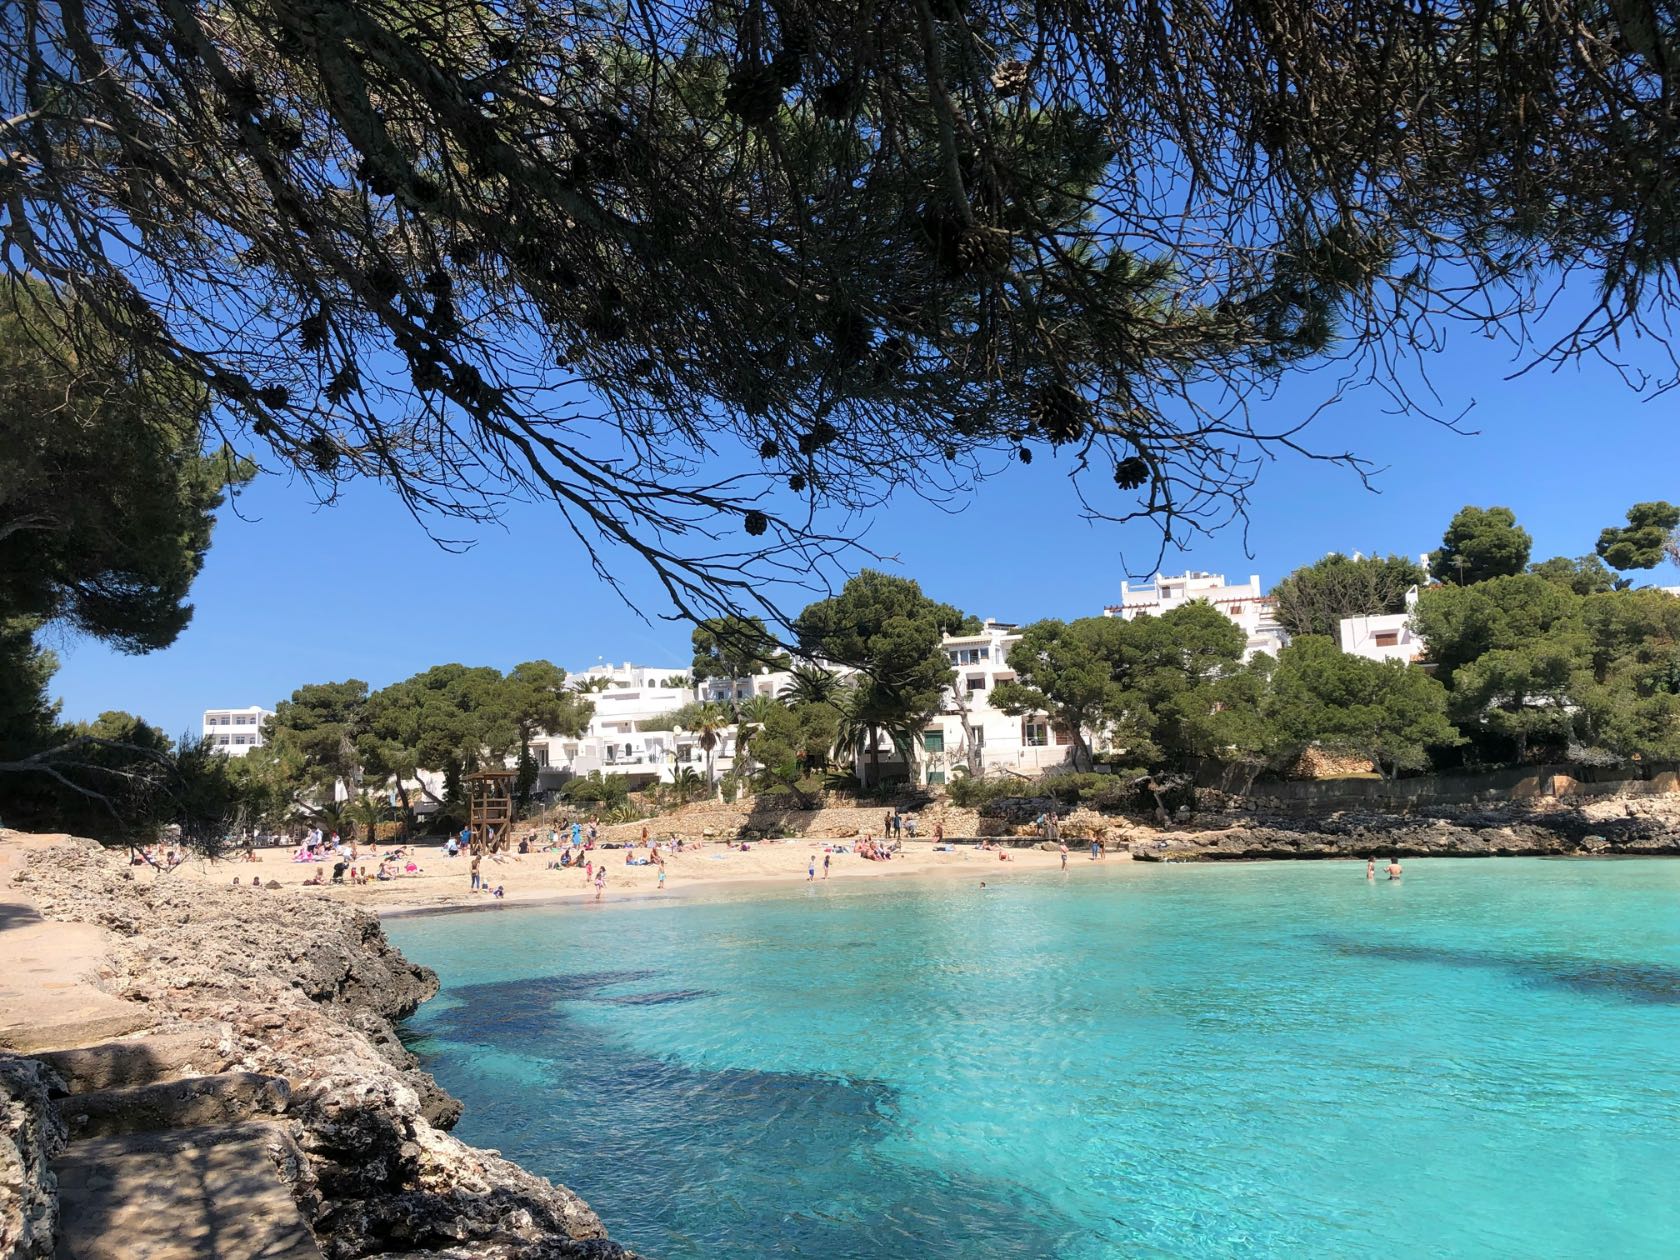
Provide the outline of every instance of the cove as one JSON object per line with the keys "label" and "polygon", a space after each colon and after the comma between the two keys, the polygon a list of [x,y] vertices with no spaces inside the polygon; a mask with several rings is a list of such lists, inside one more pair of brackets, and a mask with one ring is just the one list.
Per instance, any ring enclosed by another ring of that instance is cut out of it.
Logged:
{"label": "cove", "polygon": [[649,906],[577,905],[390,921],[386,931],[410,958],[438,969],[444,992],[407,1023],[408,1044],[467,1111],[456,1132],[578,1190],[622,1241],[663,1260],[732,1254],[813,1257],[1418,1256],[1663,1255],[1680,1235],[1680,1209],[1664,1185],[1680,1158],[1680,862],[1409,861],[1401,884],[1367,884],[1357,863],[1146,866],[978,882],[908,881],[881,889],[798,888],[764,898]]}

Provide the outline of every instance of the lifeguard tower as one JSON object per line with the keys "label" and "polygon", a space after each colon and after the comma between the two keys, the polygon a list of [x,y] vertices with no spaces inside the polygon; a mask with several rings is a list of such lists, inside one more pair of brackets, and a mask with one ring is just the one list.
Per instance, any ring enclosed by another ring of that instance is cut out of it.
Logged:
{"label": "lifeguard tower", "polygon": [[492,854],[510,847],[513,815],[513,791],[517,771],[505,769],[485,769],[472,772],[462,777],[468,792],[470,850],[476,854]]}

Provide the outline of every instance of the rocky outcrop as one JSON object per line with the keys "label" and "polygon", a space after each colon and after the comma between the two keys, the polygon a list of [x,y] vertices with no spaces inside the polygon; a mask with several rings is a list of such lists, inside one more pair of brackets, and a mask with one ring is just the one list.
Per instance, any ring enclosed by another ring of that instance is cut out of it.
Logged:
{"label": "rocky outcrop", "polygon": [[51,1068],[33,1060],[0,1054],[0,1254],[11,1260],[46,1260],[53,1255],[58,1211],[57,1181],[49,1163],[65,1146],[65,1128],[48,1096],[64,1087]]}
{"label": "rocky outcrop", "polygon": [[150,1036],[57,1056],[83,1090],[61,1104],[89,1133],[120,1134],[181,1124],[267,1125],[286,1133],[275,1165],[329,1260],[399,1256],[468,1256],[496,1260],[628,1256],[579,1197],[446,1133],[461,1110],[403,1047],[392,1024],[437,992],[437,977],[392,949],[374,917],[341,904],[242,886],[208,887],[128,868],[117,855],[66,844],[34,853],[17,879],[46,917],[97,923],[118,934],[102,982],[114,995],[142,1005],[154,1022]]}
{"label": "rocky outcrop", "polygon": [[1626,806],[1617,816],[1600,809],[1443,807],[1411,815],[1341,812],[1310,819],[1258,816],[1210,820],[1202,828],[1132,835],[1132,856],[1141,860],[1304,859],[1447,856],[1458,857],[1598,855],[1680,855],[1680,822],[1672,811]]}

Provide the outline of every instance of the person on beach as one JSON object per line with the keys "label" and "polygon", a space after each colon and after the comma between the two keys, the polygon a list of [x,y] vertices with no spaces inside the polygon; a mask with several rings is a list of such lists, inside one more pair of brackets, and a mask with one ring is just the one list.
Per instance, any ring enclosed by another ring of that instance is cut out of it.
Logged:
{"label": "person on beach", "polygon": [[1402,879],[1402,868],[1397,855],[1392,858],[1390,863],[1386,869],[1386,873],[1390,881]]}
{"label": "person on beach", "polygon": [[1059,849],[1061,870],[1066,871],[1068,866],[1069,854],[1068,847],[1065,842],[1059,842]]}
{"label": "person on beach", "polygon": [[943,843],[944,836],[942,819],[937,821],[934,826],[933,840],[936,845]]}
{"label": "person on beach", "polygon": [[602,899],[606,882],[605,868],[603,865],[595,874],[594,880],[595,892],[595,900],[598,901]]}
{"label": "person on beach", "polygon": [[1099,850],[1099,843],[1097,839],[1093,838],[1090,847],[1090,859],[1094,861],[1098,860]]}
{"label": "person on beach", "polygon": [[825,851],[823,861],[823,878],[826,880],[829,876],[832,854]]}
{"label": "person on beach", "polygon": [[1366,877],[1368,881],[1374,881],[1375,865],[1374,856],[1370,856],[1367,863]]}
{"label": "person on beach", "polygon": [[665,885],[666,877],[666,871],[662,864],[658,870],[657,885],[657,890],[662,890]]}
{"label": "person on beach", "polygon": [[476,853],[472,855],[470,869],[470,891],[478,891],[482,890],[481,867],[481,856]]}
{"label": "person on beach", "polygon": [[816,866],[814,854],[809,858],[807,879],[809,883],[815,879],[815,872]]}

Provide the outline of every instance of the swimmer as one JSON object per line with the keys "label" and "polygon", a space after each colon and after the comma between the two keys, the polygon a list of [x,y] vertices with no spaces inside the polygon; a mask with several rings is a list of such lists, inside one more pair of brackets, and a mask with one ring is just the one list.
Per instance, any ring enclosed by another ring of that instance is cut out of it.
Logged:
{"label": "swimmer", "polygon": [[1375,865],[1374,856],[1368,858],[1366,876],[1368,881],[1374,880]]}
{"label": "swimmer", "polygon": [[1401,879],[1402,875],[1402,868],[1397,854],[1391,861],[1386,870],[1388,879],[1392,881]]}

